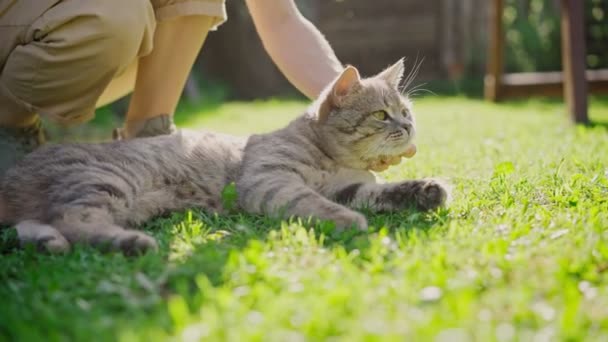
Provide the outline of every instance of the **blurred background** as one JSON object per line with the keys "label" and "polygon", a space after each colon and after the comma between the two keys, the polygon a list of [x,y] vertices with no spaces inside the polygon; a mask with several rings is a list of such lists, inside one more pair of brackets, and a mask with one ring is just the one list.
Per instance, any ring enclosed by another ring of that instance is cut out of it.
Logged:
{"label": "blurred background", "polygon": [[[320,29],[332,46],[341,62],[356,65],[364,75],[373,74],[402,57],[406,57],[410,67],[418,60],[424,59],[414,85],[424,83],[424,88],[432,91],[420,95],[430,94],[446,95],[463,94],[470,97],[482,98],[490,15],[493,0],[295,0],[301,12]],[[228,20],[215,31],[210,33],[189,78],[176,118],[178,125],[184,117],[204,112],[227,101],[277,98],[304,100],[303,96],[294,89],[274,65],[262,46],[244,1],[228,0],[227,4]],[[504,72],[561,71],[560,0],[504,0],[503,24],[505,36]],[[586,61],[588,70],[608,68],[608,0],[580,0],[585,2],[585,30],[587,50]],[[127,108],[127,97],[99,111],[112,113],[113,126],[119,123]],[[95,122],[108,121],[108,115],[97,115]]]}
{"label": "blurred background", "polygon": [[[489,7],[491,0],[298,0],[297,4],[303,14],[319,28],[333,47],[342,63],[350,63],[360,68],[363,74],[373,74],[404,55],[412,64],[416,58],[424,60],[417,82],[452,80],[458,88],[458,81],[481,81],[485,70]],[[193,73],[186,96],[197,98],[197,89],[203,81],[225,86],[231,99],[248,99],[292,95],[296,92],[279,72],[263,49],[245,5],[243,1],[227,1],[229,20],[216,31],[210,34]],[[506,0],[503,21],[506,35],[505,66],[507,72],[544,71],[561,70],[559,0]],[[587,65],[589,69],[608,68],[608,0],[580,0],[586,2]]]}

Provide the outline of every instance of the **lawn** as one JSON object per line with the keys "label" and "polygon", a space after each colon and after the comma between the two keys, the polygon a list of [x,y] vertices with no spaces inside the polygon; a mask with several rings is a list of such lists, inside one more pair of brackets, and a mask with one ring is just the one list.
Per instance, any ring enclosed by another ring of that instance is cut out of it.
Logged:
{"label": "lawn", "polygon": [[[50,256],[16,248],[14,232],[6,231],[0,235],[0,340],[33,341],[71,340],[86,341],[228,340],[233,341],[375,341],[379,340],[414,341],[608,340],[608,99],[593,99],[590,113],[596,124],[590,127],[569,127],[560,102],[533,100],[496,105],[462,97],[431,96],[420,99],[416,105],[419,131],[417,156],[382,174],[389,180],[431,176],[444,178],[453,185],[453,197],[448,209],[431,213],[407,212],[391,215],[371,215],[369,232],[333,232],[325,226],[312,226],[304,222],[285,222],[236,213],[221,218],[193,210],[153,221],[144,227],[160,241],[161,252],[131,259],[82,247],[64,256]],[[306,107],[302,102],[231,103],[206,109],[195,115],[179,114],[178,120],[182,125],[197,126],[238,134],[267,131],[282,126]]]}

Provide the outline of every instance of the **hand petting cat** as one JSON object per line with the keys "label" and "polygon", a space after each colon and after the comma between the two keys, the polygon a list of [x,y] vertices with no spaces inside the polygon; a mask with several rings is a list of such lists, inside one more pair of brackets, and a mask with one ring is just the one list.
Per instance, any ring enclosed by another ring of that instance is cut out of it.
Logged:
{"label": "hand petting cat", "polygon": [[406,152],[397,156],[391,156],[381,157],[370,163],[367,169],[371,171],[377,172],[381,172],[386,170],[390,167],[400,164],[403,158],[412,158],[416,153],[416,144],[411,144],[406,151]]}

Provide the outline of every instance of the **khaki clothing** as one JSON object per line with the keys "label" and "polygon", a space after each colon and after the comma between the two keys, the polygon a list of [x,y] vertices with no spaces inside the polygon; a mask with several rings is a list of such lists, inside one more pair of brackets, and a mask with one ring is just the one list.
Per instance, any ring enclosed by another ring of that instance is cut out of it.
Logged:
{"label": "khaki clothing", "polygon": [[[10,113],[38,113],[49,117],[61,123],[70,124],[86,121],[92,117],[99,98],[106,91],[115,86],[124,89],[125,94],[133,88],[135,78],[134,67],[138,58],[152,52],[154,31],[157,22],[181,16],[202,15],[214,18],[213,30],[227,19],[224,0],[0,0],[0,116]],[[121,82],[113,82],[119,78]]]}

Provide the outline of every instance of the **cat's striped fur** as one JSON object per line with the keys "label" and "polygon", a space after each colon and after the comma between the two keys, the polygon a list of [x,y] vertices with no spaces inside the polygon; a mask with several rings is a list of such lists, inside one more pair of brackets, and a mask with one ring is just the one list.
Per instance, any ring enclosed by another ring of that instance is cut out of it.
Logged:
{"label": "cat's striped fur", "polygon": [[354,209],[365,206],[377,211],[399,210],[411,206],[427,209],[436,208],[445,202],[447,191],[434,180],[415,180],[389,184],[378,184],[374,175],[366,170],[381,158],[403,154],[409,147],[415,132],[411,104],[397,89],[404,69],[401,61],[374,77],[362,80],[355,68],[349,67],[323,92],[306,113],[281,130],[247,138],[237,138],[213,133],[184,131],[171,135],[100,144],[80,144],[43,147],[31,154],[6,173],[0,187],[0,220],[15,224],[22,242],[33,242],[50,251],[64,251],[77,241],[130,253],[157,248],[155,240],[140,231],[127,229],[163,212],[197,206],[212,211],[222,212],[221,191],[229,183],[236,181],[239,206],[249,213],[262,213],[280,217],[312,217],[335,222],[338,227],[367,227],[366,218]]}
{"label": "cat's striped fur", "polygon": [[7,172],[2,182],[1,193],[5,203],[5,220],[16,225],[21,242],[33,242],[53,251],[69,250],[70,243],[81,242],[106,248],[122,250],[128,253],[157,248],[154,239],[141,232],[123,228],[136,225],[164,212],[200,206],[206,210],[222,212],[220,193],[225,185],[234,181],[240,162],[245,139],[207,132],[184,131],[171,135],[99,144],[77,144],[45,146],[28,155],[18,165]]}
{"label": "cat's striped fur", "polygon": [[[353,209],[364,207],[378,211],[392,211],[414,206],[423,209],[433,209],[443,204],[448,196],[445,188],[434,180],[416,180],[390,184],[378,184],[373,174],[366,170],[372,161],[383,156],[402,155],[408,148],[415,133],[415,124],[410,102],[400,92],[398,88],[403,72],[403,62],[400,61],[375,77],[362,80],[354,67],[348,67],[321,95],[305,115],[298,118],[282,129],[269,134],[252,136],[246,145],[242,167],[236,183],[240,204],[246,211],[288,217],[292,216],[311,217],[335,222],[338,227],[367,227],[366,218]],[[374,114],[380,112],[386,113],[386,120],[380,120]]]}

